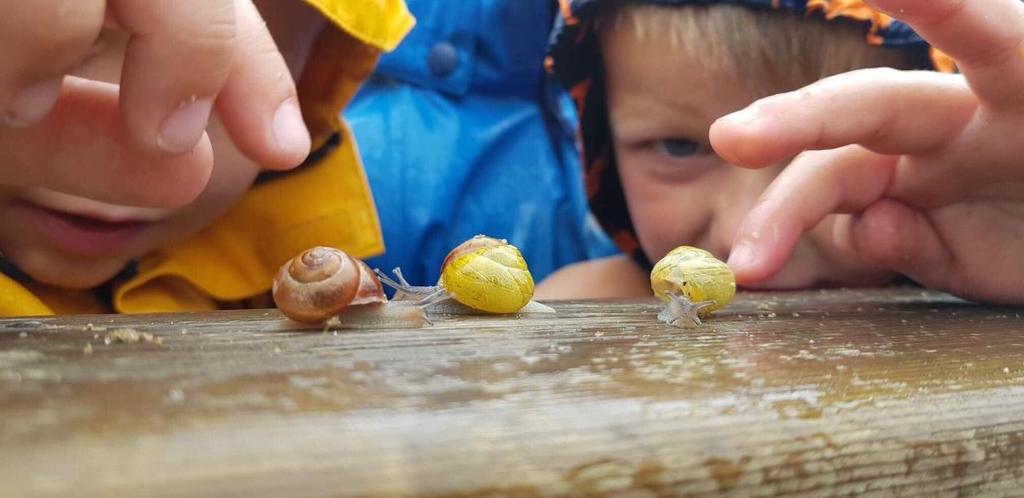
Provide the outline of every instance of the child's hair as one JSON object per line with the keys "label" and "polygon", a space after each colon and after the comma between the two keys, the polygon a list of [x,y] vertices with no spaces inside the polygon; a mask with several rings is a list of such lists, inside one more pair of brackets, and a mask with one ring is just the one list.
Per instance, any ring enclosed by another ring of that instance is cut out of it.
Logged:
{"label": "child's hair", "polygon": [[819,14],[810,14],[810,18],[789,12],[726,4],[674,6],[620,2],[605,2],[597,19],[597,31],[612,24],[618,29],[631,29],[637,38],[664,40],[668,50],[703,62],[699,70],[713,77],[727,78],[740,83],[760,97],[801,87],[828,76],[856,69],[874,67],[891,67],[899,69],[923,69],[931,67],[927,49],[911,50],[871,46],[865,41],[866,23],[845,19],[824,20]]}

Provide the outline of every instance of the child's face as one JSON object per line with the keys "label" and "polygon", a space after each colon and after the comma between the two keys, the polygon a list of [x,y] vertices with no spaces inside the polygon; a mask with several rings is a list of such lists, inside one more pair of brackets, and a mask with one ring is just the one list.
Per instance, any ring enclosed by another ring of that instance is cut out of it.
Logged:
{"label": "child's face", "polygon": [[[188,237],[211,225],[241,200],[263,168],[240,153],[214,114],[207,129],[214,150],[214,167],[207,187],[195,201],[181,209],[161,210],[112,205],[42,189],[0,187],[0,252],[20,269],[39,282],[71,288],[89,288],[100,284],[114,276],[134,258]],[[316,11],[300,2],[280,2],[273,0],[255,0],[256,4],[295,78],[302,72],[310,48],[326,22]],[[105,30],[88,62],[76,71],[74,75],[100,81],[118,82],[128,37],[116,32]]]}
{"label": "child's face", "polygon": [[[748,105],[761,96],[737,83],[734,76],[702,67],[701,61],[683,54],[690,50],[666,50],[666,41],[637,37],[627,23],[613,23],[601,36],[605,64],[609,113],[621,181],[639,241],[649,259],[656,261],[674,247],[685,244],[703,247],[725,260],[742,219],[785,165],[753,171],[729,165],[715,155],[708,144],[708,128],[717,118]],[[871,269],[849,254],[841,254],[837,249],[836,238],[846,236],[849,217],[832,216],[807,233],[784,269],[762,286],[774,288],[797,288],[828,284],[861,285],[878,284],[892,279],[892,274]]]}
{"label": "child's face", "polygon": [[210,225],[240,200],[252,183],[261,168],[240,154],[220,126],[212,121],[208,131],[215,150],[215,165],[209,184],[197,199],[183,208],[172,210],[139,208],[113,205],[44,189],[0,188],[0,249],[8,260],[37,281],[69,288],[87,288],[95,286],[114,276],[131,260],[151,251],[187,237]]}

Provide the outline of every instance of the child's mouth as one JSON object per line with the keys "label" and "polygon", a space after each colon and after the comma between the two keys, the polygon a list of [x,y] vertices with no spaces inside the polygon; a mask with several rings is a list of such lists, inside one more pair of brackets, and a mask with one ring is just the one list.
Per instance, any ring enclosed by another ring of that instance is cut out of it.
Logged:
{"label": "child's mouth", "polygon": [[46,238],[64,251],[85,256],[102,256],[117,252],[123,252],[151,222],[132,220],[106,221],[91,217],[73,214],[40,206],[27,201],[24,206],[29,210],[33,223]]}

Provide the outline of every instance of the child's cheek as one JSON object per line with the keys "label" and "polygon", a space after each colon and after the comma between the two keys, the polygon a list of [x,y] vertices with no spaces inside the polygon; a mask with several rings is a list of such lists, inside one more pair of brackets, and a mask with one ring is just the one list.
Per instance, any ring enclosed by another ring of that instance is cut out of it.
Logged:
{"label": "child's cheek", "polygon": [[249,189],[262,169],[259,165],[244,155],[234,144],[229,134],[215,116],[210,122],[208,133],[214,149],[214,168],[209,185],[200,198],[206,197],[214,205],[230,207],[237,203]]}
{"label": "child's cheek", "polygon": [[162,227],[161,239],[164,243],[183,239],[213,224],[241,201],[251,187],[261,169],[257,164],[242,154],[234,145],[228,134],[217,118],[213,116],[207,129],[214,152],[214,168],[209,182],[204,190],[195,201],[176,212],[168,224]]}
{"label": "child's cheek", "polygon": [[621,177],[630,213],[639,242],[648,258],[655,262],[676,246],[687,244],[700,244],[713,218],[713,213],[710,190],[700,181],[687,184],[672,184],[638,174],[632,174],[624,168]]}

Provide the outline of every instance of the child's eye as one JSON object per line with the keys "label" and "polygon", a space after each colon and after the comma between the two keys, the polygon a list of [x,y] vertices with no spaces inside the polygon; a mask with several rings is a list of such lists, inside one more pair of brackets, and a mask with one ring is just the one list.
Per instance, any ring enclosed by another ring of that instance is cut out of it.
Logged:
{"label": "child's eye", "polygon": [[678,158],[690,156],[704,152],[704,147],[697,143],[689,140],[681,139],[666,139],[655,142],[655,147],[668,156]]}

